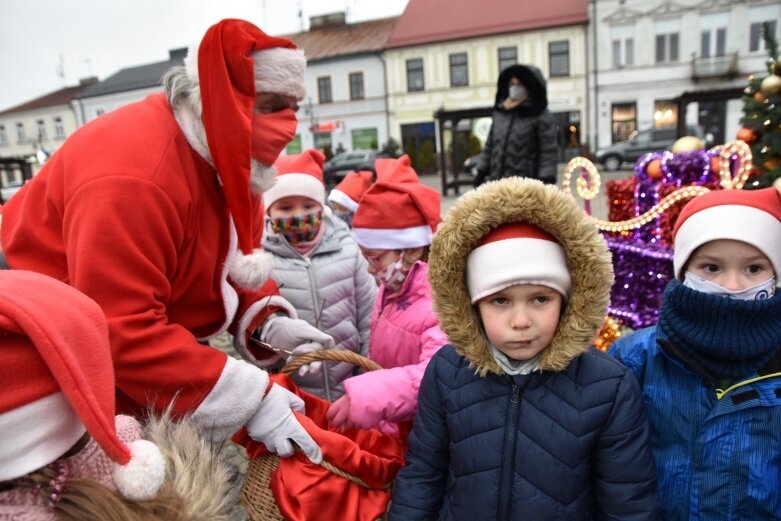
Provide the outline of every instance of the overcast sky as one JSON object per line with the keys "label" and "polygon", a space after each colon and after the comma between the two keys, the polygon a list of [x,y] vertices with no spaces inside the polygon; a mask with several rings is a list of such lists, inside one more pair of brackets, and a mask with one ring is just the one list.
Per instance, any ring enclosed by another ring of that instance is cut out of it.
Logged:
{"label": "overcast sky", "polygon": [[0,0],[0,111],[66,86],[77,84],[79,79],[92,75],[102,80],[123,68],[167,59],[169,49],[183,47],[198,41],[208,27],[221,19],[230,17],[247,19],[273,35],[288,34],[300,31],[299,6],[306,21],[309,16],[347,9],[348,21],[358,21],[402,14],[408,0]]}

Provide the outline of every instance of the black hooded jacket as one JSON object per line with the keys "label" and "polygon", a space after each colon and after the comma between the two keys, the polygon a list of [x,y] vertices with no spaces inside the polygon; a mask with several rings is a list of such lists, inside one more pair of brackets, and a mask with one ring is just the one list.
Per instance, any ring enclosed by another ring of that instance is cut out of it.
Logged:
{"label": "black hooded jacket", "polygon": [[[498,78],[495,106],[492,116],[493,121],[489,135],[477,166],[478,172],[476,184],[505,177],[516,176],[535,178],[547,183],[556,183],[557,143],[557,129],[553,116],[547,109],[548,104],[546,83],[539,69],[530,65],[513,65],[504,70]],[[512,76],[518,78],[528,90],[528,99],[512,110],[507,110],[502,106],[509,93],[509,81]]]}

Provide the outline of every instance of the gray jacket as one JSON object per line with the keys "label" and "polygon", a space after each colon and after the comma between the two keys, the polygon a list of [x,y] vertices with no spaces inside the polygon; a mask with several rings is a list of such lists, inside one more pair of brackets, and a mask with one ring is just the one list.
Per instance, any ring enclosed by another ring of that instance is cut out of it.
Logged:
{"label": "gray jacket", "polygon": [[[326,230],[321,242],[308,257],[301,256],[281,235],[274,233],[267,225],[264,232],[263,248],[274,256],[274,266],[273,277],[280,287],[280,294],[292,304],[302,319],[333,337],[337,348],[350,350],[363,355],[368,353],[371,315],[375,304],[377,288],[374,278],[367,272],[367,264],[344,221],[332,215],[326,215],[323,222]],[[294,381],[304,390],[333,401],[345,394],[341,381],[355,374],[355,366],[345,363],[328,363],[328,367],[316,374],[301,377],[296,373],[292,375]]]}

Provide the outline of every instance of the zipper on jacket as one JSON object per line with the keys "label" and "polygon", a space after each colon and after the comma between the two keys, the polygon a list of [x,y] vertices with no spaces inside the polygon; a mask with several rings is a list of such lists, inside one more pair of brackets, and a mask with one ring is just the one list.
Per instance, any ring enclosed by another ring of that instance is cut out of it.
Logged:
{"label": "zipper on jacket", "polygon": [[781,372],[769,374],[752,378],[742,381],[730,386],[723,390],[719,388],[716,388],[715,391],[717,399],[721,400],[727,393],[743,386],[759,381],[775,377],[781,376]]}
{"label": "zipper on jacket", "polygon": [[[311,290],[315,320],[322,316],[324,306],[320,306],[319,303],[316,285],[311,269],[312,265],[311,259],[308,257],[303,257],[305,261]],[[326,400],[330,402],[332,401],[330,385],[330,380],[328,362],[324,360],[322,363],[322,376],[324,384],[324,391]],[[319,329],[323,324],[315,323],[313,327]]]}
{"label": "zipper on jacket", "polygon": [[517,433],[518,417],[520,406],[521,387],[513,382],[512,391],[508,416],[509,422],[505,438],[505,444],[500,475],[499,518],[500,521],[510,521],[510,499],[512,487],[512,473],[514,465],[515,443]]}

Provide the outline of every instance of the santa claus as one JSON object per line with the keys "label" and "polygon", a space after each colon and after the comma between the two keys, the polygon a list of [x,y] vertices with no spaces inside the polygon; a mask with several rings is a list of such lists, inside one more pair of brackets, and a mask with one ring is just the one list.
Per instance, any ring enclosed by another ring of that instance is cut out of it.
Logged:
{"label": "santa claus", "polygon": [[271,37],[244,20],[224,20],[209,28],[197,49],[192,49],[183,66],[172,69],[164,79],[164,92],[101,116],[76,131],[33,179],[2,210],[0,241],[7,268],[38,271],[70,284],[98,302],[108,317],[116,377],[118,413],[138,413],[148,406],[159,413],[172,404],[174,415],[190,414],[213,438],[225,438],[246,425],[249,435],[282,456],[292,455],[294,440],[314,462],[321,459],[320,449],[298,423],[291,410],[304,407],[299,399],[278,386],[270,385],[267,373],[255,365],[233,359],[206,344],[208,339],[229,330],[238,350],[245,350],[252,336],[288,351],[304,346],[306,351],[332,345],[333,339],[296,318],[295,310],[278,294],[265,253],[257,249],[262,229],[259,194],[273,183],[272,163],[295,134],[297,103],[304,95],[305,56],[288,39]]}

